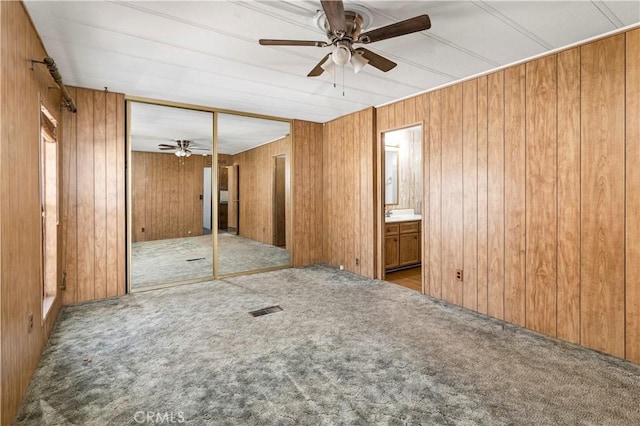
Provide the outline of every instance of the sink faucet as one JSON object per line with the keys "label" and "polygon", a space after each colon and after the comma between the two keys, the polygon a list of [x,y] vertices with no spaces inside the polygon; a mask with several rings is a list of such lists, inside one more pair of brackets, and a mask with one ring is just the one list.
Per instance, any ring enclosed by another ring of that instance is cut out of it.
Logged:
{"label": "sink faucet", "polygon": [[390,209],[385,209],[385,217],[391,217],[392,213],[392,210]]}

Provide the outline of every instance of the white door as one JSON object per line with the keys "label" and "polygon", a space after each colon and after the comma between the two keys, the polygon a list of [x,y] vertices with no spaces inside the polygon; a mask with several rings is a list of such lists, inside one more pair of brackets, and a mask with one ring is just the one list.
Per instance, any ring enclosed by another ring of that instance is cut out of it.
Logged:
{"label": "white door", "polygon": [[204,182],[203,189],[204,187],[203,202],[203,228],[212,231],[212,197],[211,174],[212,170],[209,166],[204,169]]}

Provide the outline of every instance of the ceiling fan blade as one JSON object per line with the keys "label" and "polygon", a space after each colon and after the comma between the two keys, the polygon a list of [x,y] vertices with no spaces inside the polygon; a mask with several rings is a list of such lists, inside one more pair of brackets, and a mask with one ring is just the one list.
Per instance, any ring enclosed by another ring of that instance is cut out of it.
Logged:
{"label": "ceiling fan blade", "polygon": [[356,49],[356,52],[360,52],[364,58],[368,60],[370,65],[384,72],[386,72],[392,69],[398,65],[396,63],[373,52],[367,49],[361,47]]}
{"label": "ceiling fan blade", "polygon": [[322,0],[321,3],[331,30],[335,34],[340,32],[343,36],[346,32],[346,22],[343,1],[341,0]]}
{"label": "ceiling fan blade", "polygon": [[361,34],[356,42],[367,44],[391,38],[426,30],[431,28],[431,23],[428,15],[425,14],[386,26]]}
{"label": "ceiling fan blade", "polygon": [[326,55],[325,55],[323,59],[321,59],[317,65],[308,73],[307,77],[315,77],[320,75],[325,71],[323,70],[322,65],[326,62],[330,55],[330,53]]}
{"label": "ceiling fan blade", "polygon": [[260,39],[258,44],[265,46],[303,46],[320,47],[324,47],[328,46],[328,43],[323,41],[316,41],[294,40],[287,40],[265,39]]}
{"label": "ceiling fan blade", "polygon": [[158,147],[162,149],[162,148],[167,149],[173,149],[178,148],[177,146],[173,145],[163,144],[159,144]]}
{"label": "ceiling fan blade", "polygon": [[178,148],[176,147],[160,147],[157,149],[162,150],[173,150]]}

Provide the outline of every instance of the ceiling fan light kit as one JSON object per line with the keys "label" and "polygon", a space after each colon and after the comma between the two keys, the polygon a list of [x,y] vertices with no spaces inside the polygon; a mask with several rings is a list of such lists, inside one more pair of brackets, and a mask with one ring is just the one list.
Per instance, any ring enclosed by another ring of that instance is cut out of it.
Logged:
{"label": "ceiling fan light kit", "polygon": [[307,46],[324,47],[333,46],[333,50],[329,53],[308,73],[307,77],[315,77],[320,75],[325,71],[333,73],[336,65],[343,67],[350,63],[357,74],[367,63],[385,73],[392,69],[398,64],[386,58],[362,47],[354,49],[353,44],[368,44],[383,40],[426,30],[432,28],[429,16],[425,14],[369,31],[361,32],[372,23],[372,15],[366,8],[356,5],[348,5],[349,9],[345,11],[343,0],[323,0],[321,3],[323,10],[315,16],[315,25],[326,33],[329,42],[319,41],[293,40],[260,39],[258,44],[268,46]]}
{"label": "ceiling fan light kit", "polygon": [[356,51],[356,52],[352,57],[350,62],[356,74],[360,72],[364,66],[368,64],[369,62],[370,61],[363,57],[361,52]]}

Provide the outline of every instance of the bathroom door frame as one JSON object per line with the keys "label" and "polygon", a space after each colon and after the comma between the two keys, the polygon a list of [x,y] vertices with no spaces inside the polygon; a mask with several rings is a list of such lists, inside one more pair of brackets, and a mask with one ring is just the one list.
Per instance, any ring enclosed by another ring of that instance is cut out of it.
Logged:
{"label": "bathroom door frame", "polygon": [[[425,199],[428,194],[428,185],[424,184],[425,177],[429,176],[428,159],[424,154],[429,152],[425,148],[425,142],[427,140],[425,129],[425,121],[421,120],[415,122],[405,123],[401,126],[382,127],[377,129],[376,158],[375,191],[376,190],[374,203],[376,211],[376,257],[375,262],[376,274],[376,278],[384,280],[386,276],[385,265],[385,254],[384,250],[385,240],[385,194],[384,190],[385,182],[385,167],[384,163],[385,155],[384,151],[385,147],[384,137],[385,133],[421,126],[422,142],[422,169],[423,191],[422,197],[423,205],[423,216],[421,234],[421,251],[423,258],[425,251],[425,238],[429,235],[428,230],[428,217],[424,218],[424,213]],[[422,262],[422,293],[426,295],[426,289],[428,266],[426,262]]]}

